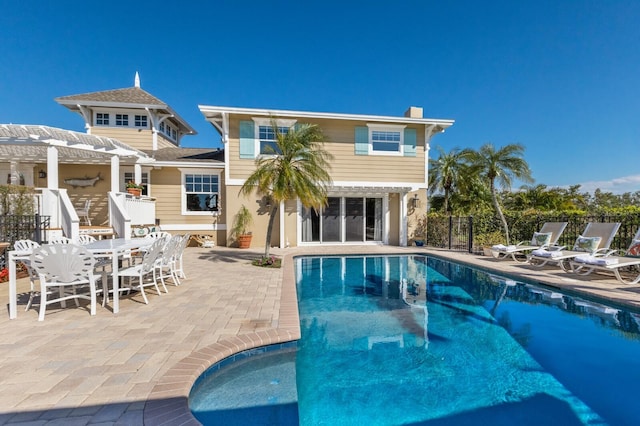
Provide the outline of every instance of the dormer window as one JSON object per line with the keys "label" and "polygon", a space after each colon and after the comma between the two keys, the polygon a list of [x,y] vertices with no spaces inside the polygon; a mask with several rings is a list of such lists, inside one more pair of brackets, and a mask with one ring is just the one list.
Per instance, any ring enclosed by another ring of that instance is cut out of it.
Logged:
{"label": "dormer window", "polygon": [[109,114],[107,113],[97,113],[96,116],[96,125],[107,126],[109,125]]}
{"label": "dormer window", "polygon": [[128,127],[129,125],[129,118],[128,114],[116,114],[116,120],[115,125],[117,126],[121,126]]}
{"label": "dormer window", "polygon": [[146,115],[135,115],[134,118],[135,127],[147,128],[148,126],[148,120]]}

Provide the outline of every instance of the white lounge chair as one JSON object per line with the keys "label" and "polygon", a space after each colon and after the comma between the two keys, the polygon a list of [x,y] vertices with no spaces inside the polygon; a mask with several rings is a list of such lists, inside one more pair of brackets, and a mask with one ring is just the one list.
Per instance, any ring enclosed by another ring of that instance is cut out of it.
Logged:
{"label": "white lounge chair", "polygon": [[571,268],[567,272],[574,272],[580,275],[587,275],[595,271],[608,272],[612,272],[618,281],[624,284],[637,284],[640,280],[640,227],[625,252],[619,253],[614,253],[603,256],[581,255],[577,256],[570,261]]}
{"label": "white lounge chair", "polygon": [[494,245],[491,249],[492,256],[497,259],[505,259],[510,258],[515,261],[523,262],[527,262],[526,254],[533,250],[555,246],[560,236],[569,222],[545,222],[539,232],[534,233],[531,240],[520,242],[514,245]]}
{"label": "white lounge chair", "polygon": [[572,249],[567,250],[567,247],[558,247],[538,249],[532,251],[528,256],[528,260],[529,264],[539,267],[552,263],[557,263],[564,270],[572,270],[569,261],[577,256],[587,254],[597,256],[603,256],[611,253],[610,246],[613,239],[621,224],[619,223],[602,223],[590,222],[586,226],[582,234],[577,237]]}

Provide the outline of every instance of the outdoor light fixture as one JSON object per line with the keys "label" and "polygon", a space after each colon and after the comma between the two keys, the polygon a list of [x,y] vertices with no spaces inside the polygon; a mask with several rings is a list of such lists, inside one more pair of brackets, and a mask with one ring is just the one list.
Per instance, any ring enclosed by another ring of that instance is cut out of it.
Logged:
{"label": "outdoor light fixture", "polygon": [[38,174],[39,178],[42,178],[43,179],[47,177],[47,173],[43,170],[41,169]]}
{"label": "outdoor light fixture", "polygon": [[418,194],[414,194],[414,196],[412,200],[411,199],[412,205],[412,207],[415,208],[419,207],[420,199],[419,201]]}

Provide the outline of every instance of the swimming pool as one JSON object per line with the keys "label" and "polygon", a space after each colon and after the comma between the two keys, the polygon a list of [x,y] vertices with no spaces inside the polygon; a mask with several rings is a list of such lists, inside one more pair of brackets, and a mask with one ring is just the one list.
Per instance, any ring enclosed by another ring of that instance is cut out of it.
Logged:
{"label": "swimming pool", "polygon": [[439,259],[418,256],[306,257],[295,259],[302,336],[296,350],[256,351],[216,371],[207,372],[194,386],[189,400],[193,414],[206,424],[268,424],[458,424],[634,424],[640,419],[637,397],[640,390],[640,315],[494,275]]}

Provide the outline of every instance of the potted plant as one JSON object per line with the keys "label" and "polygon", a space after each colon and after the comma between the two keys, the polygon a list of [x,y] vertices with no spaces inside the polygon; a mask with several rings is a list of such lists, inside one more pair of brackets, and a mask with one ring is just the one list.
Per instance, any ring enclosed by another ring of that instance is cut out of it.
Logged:
{"label": "potted plant", "polygon": [[140,196],[142,193],[143,188],[144,190],[144,185],[142,184],[138,184],[133,181],[128,181],[126,185],[126,189],[128,193],[135,196]]}
{"label": "potted plant", "polygon": [[252,233],[248,229],[253,222],[252,214],[246,206],[242,205],[238,211],[234,218],[232,229],[232,235],[234,236],[238,243],[239,248],[246,249],[250,247],[252,237]]}

